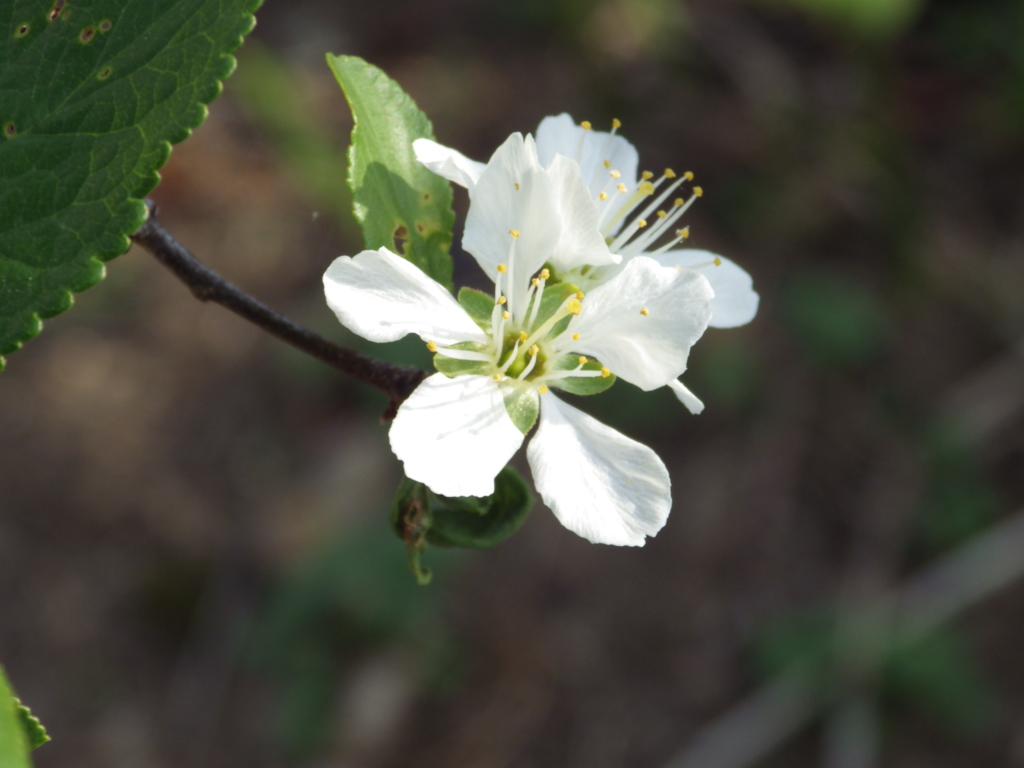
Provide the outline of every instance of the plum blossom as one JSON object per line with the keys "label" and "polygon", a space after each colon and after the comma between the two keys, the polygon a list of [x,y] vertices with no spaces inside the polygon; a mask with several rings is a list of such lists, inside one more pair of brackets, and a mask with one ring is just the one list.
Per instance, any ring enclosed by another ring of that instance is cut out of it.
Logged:
{"label": "plum blossom", "polygon": [[[704,250],[678,247],[689,237],[689,227],[677,228],[678,222],[703,193],[702,187],[691,185],[693,173],[678,174],[668,167],[659,177],[649,171],[640,172],[637,149],[617,132],[622,123],[615,119],[610,132],[595,131],[587,121],[577,125],[567,113],[542,119],[537,131],[536,146],[539,163],[544,167],[570,159],[577,165],[596,214],[596,228],[612,254],[621,258],[612,263],[580,262],[570,270],[556,270],[558,279],[574,283],[586,291],[609,280],[639,255],[650,258],[665,266],[693,269],[705,275],[713,289],[710,327],[731,328],[749,323],[756,314],[759,299],[748,273],[730,260]],[[421,139],[413,143],[417,158],[429,169],[468,189],[472,200],[485,166],[433,141]],[[678,379],[667,384],[690,411],[699,414],[705,406]]]}
{"label": "plum blossom", "polygon": [[616,266],[620,260],[597,230],[596,211],[575,161],[560,155],[541,167],[533,138],[514,133],[484,166],[449,154],[446,168],[471,184],[473,197],[462,242],[494,284],[493,295],[463,288],[458,299],[411,263],[384,248],[335,259],[323,277],[328,303],[345,326],[369,340],[387,343],[413,332],[427,343],[439,372],[427,377],[399,409],[388,438],[408,477],[446,496],[485,496],[494,491],[494,479],[537,424],[526,453],[539,493],[563,525],[591,542],[637,546],[662,529],[671,507],[670,479],[665,466],[652,450],[601,423],[555,396],[555,389],[584,395],[600,391],[620,377],[647,391],[667,385],[685,370],[690,348],[703,333],[711,317],[712,289],[706,277],[696,270],[666,266],[640,255],[590,291],[554,278],[555,270],[568,274],[587,265]]}

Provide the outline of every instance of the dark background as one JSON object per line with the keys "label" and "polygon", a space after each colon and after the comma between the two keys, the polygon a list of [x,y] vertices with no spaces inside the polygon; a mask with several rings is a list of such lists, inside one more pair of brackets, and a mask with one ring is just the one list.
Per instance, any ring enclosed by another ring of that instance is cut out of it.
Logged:
{"label": "dark background", "polygon": [[[233,77],[204,125],[174,151],[155,195],[165,225],[203,260],[261,299],[340,342],[358,345],[326,308],[319,279],[332,258],[361,250],[343,177],[350,115],[322,57],[328,52],[361,55],[393,76],[432,118],[438,139],[481,161],[512,131],[532,131],[543,116],[567,111],[600,127],[619,117],[645,168],[693,170],[706,195],[688,216],[693,245],[724,254],[748,268],[763,299],[756,321],[741,330],[709,330],[694,350],[686,381],[708,406],[693,418],[665,391],[644,395],[623,383],[583,407],[660,452],[673,476],[674,510],[665,529],[641,550],[592,545],[564,530],[541,504],[515,537],[490,552],[428,552],[436,583],[417,588],[386,518],[400,471],[379,421],[383,398],[269,338],[218,307],[201,305],[147,254],[134,249],[109,265],[109,277],[13,357],[0,380],[0,656],[18,690],[55,737],[33,756],[39,768],[203,766],[372,766],[637,768],[1024,766],[1024,534],[1024,238],[1024,5],[1014,0],[736,0],[381,0],[371,3],[267,0]],[[895,644],[885,600],[943,561],[962,566],[933,593],[943,620],[920,642]],[[695,764],[685,756],[711,723],[740,712]],[[426,362],[419,342],[374,350],[391,360]],[[473,261],[456,247],[456,282],[481,280]],[[762,763],[725,759],[745,748]],[[468,201],[457,190],[458,234]]]}

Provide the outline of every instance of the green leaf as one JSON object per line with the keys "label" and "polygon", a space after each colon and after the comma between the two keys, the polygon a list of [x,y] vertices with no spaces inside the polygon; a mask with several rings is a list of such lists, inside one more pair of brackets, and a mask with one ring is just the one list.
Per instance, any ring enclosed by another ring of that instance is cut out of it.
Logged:
{"label": "green leaf", "polygon": [[410,567],[420,584],[428,584],[431,577],[430,571],[422,567],[420,560],[428,545],[481,549],[495,546],[513,534],[524,522],[533,505],[533,498],[525,481],[514,469],[506,467],[495,477],[495,492],[486,498],[468,497],[457,498],[441,496],[430,491],[424,484],[404,478],[392,508],[391,519],[393,530],[406,544]]}
{"label": "green leaf", "polygon": [[458,293],[458,302],[483,331],[490,334],[492,326],[492,313],[495,306],[494,298],[478,290],[464,286]]}
{"label": "green leaf", "polygon": [[[440,372],[451,378],[461,375],[490,375],[492,371],[492,363],[484,361],[460,360],[445,356],[442,351],[433,356],[435,368]],[[450,346],[453,350],[484,351],[487,345],[477,342],[459,342]]]}
{"label": "green leaf", "polygon": [[29,751],[34,750],[51,740],[45,728],[37,717],[32,714],[29,708],[25,706],[16,698],[17,713],[25,735]]}
{"label": "green leaf", "polygon": [[0,669],[0,768],[30,768],[31,763],[28,757],[29,748],[19,714],[19,707],[2,669]]}
{"label": "green leaf", "polygon": [[379,69],[354,56],[327,55],[327,61],[342,89],[353,113],[354,125],[349,153],[349,184],[354,200],[354,214],[363,227],[365,244],[368,249],[388,248],[398,252],[441,284],[451,287],[452,263],[449,253],[454,222],[451,187],[447,181],[428,170],[415,160],[412,143],[416,138],[434,138],[431,123],[408,95]]}
{"label": "green leaf", "polygon": [[533,505],[533,497],[524,479],[512,467],[505,467],[495,479],[495,492],[490,496],[476,501],[476,508],[466,504],[469,499],[452,499],[435,495],[431,504],[431,524],[426,533],[426,540],[430,543],[439,546],[484,549],[494,547],[509,537],[523,524]]}
{"label": "green leaf", "polygon": [[73,294],[94,285],[105,275],[103,262],[124,253],[146,214],[142,198],[159,182],[157,171],[168,159],[171,143],[183,140],[206,117],[206,104],[214,99],[234,66],[233,52],[254,24],[253,13],[261,0],[96,0],[68,3],[45,0],[17,0],[7,3],[0,29],[7,42],[0,47],[0,355],[12,352],[40,331],[41,320],[69,309]]}
{"label": "green leaf", "polygon": [[[602,376],[592,377],[575,377],[551,380],[549,385],[575,395],[592,395],[605,391],[615,383],[616,378],[613,374],[606,377]],[[579,356],[573,355],[566,355],[555,361],[552,367],[553,370],[573,370],[579,366]],[[583,365],[583,370],[592,371],[600,371],[603,367],[600,362],[588,359],[587,363]]]}
{"label": "green leaf", "polygon": [[531,386],[524,385],[513,380],[509,380],[501,385],[501,389],[506,410],[516,427],[525,435],[529,432],[538,419],[540,398],[536,389]]}

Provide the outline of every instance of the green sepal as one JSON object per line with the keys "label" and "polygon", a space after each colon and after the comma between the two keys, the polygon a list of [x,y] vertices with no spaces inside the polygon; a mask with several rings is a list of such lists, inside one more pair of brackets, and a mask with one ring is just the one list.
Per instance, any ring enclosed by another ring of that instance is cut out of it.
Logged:
{"label": "green sepal", "polygon": [[[434,364],[436,369],[450,378],[462,375],[482,375],[489,376],[494,372],[492,363],[483,361],[460,360],[445,356],[441,351],[434,356]],[[487,345],[477,342],[460,342],[449,346],[453,349],[471,351],[487,351]]]}
{"label": "green sepal", "polygon": [[536,389],[531,386],[508,380],[500,385],[507,413],[517,428],[525,435],[529,432],[538,419],[540,398]]}
{"label": "green sepal", "polygon": [[493,297],[473,288],[463,287],[458,291],[458,302],[484,332],[490,333],[492,328],[492,315],[495,305]]}
{"label": "green sepal", "polygon": [[382,71],[358,57],[327,55],[327,62],[342,89],[352,111],[354,122],[349,158],[348,182],[353,195],[353,212],[363,228],[366,249],[386,247],[400,254],[444,286],[451,285],[452,261],[449,253],[455,217],[451,208],[452,189],[446,180],[430,171],[416,160],[412,144],[418,138],[434,139],[432,125],[410,97]]}
{"label": "green sepal", "polygon": [[31,763],[28,756],[29,748],[29,739],[22,723],[18,701],[14,696],[2,668],[0,668],[0,765],[4,768],[31,768]]}
{"label": "green sepal", "polygon": [[[536,328],[551,317],[559,308],[566,299],[580,291],[578,287],[571,283],[556,283],[546,285],[540,304],[537,318],[532,326]],[[557,322],[547,334],[548,338],[552,338],[563,332],[567,328],[572,316],[569,315]]]}
{"label": "green sepal", "polygon": [[431,578],[430,571],[422,566],[421,559],[428,545],[478,549],[491,548],[508,538],[523,524],[533,505],[533,497],[524,479],[512,468],[506,467],[495,477],[495,492],[488,497],[446,497],[431,492],[424,484],[404,478],[396,495],[391,514],[391,523],[396,535],[405,542],[410,568],[420,584],[428,584]]}
{"label": "green sepal", "polygon": [[[613,374],[606,377],[574,377],[550,380],[549,386],[576,395],[592,395],[605,391],[615,383],[616,378]],[[552,370],[575,370],[579,365],[579,355],[566,355],[555,361],[551,367]],[[600,371],[603,366],[599,361],[589,360],[581,369],[587,371]]]}

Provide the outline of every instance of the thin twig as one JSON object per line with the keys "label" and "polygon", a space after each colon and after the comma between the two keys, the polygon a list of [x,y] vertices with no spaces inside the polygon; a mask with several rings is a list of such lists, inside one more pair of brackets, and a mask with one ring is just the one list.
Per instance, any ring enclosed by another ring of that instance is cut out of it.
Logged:
{"label": "thin twig", "polygon": [[303,352],[352,377],[377,389],[389,398],[390,404],[382,419],[387,420],[393,418],[399,406],[428,374],[419,369],[394,365],[370,358],[356,351],[338,345],[276,312],[234,286],[201,262],[164,229],[156,217],[156,206],[147,199],[150,217],[130,239],[154,256],[186,285],[197,299],[217,303]]}

